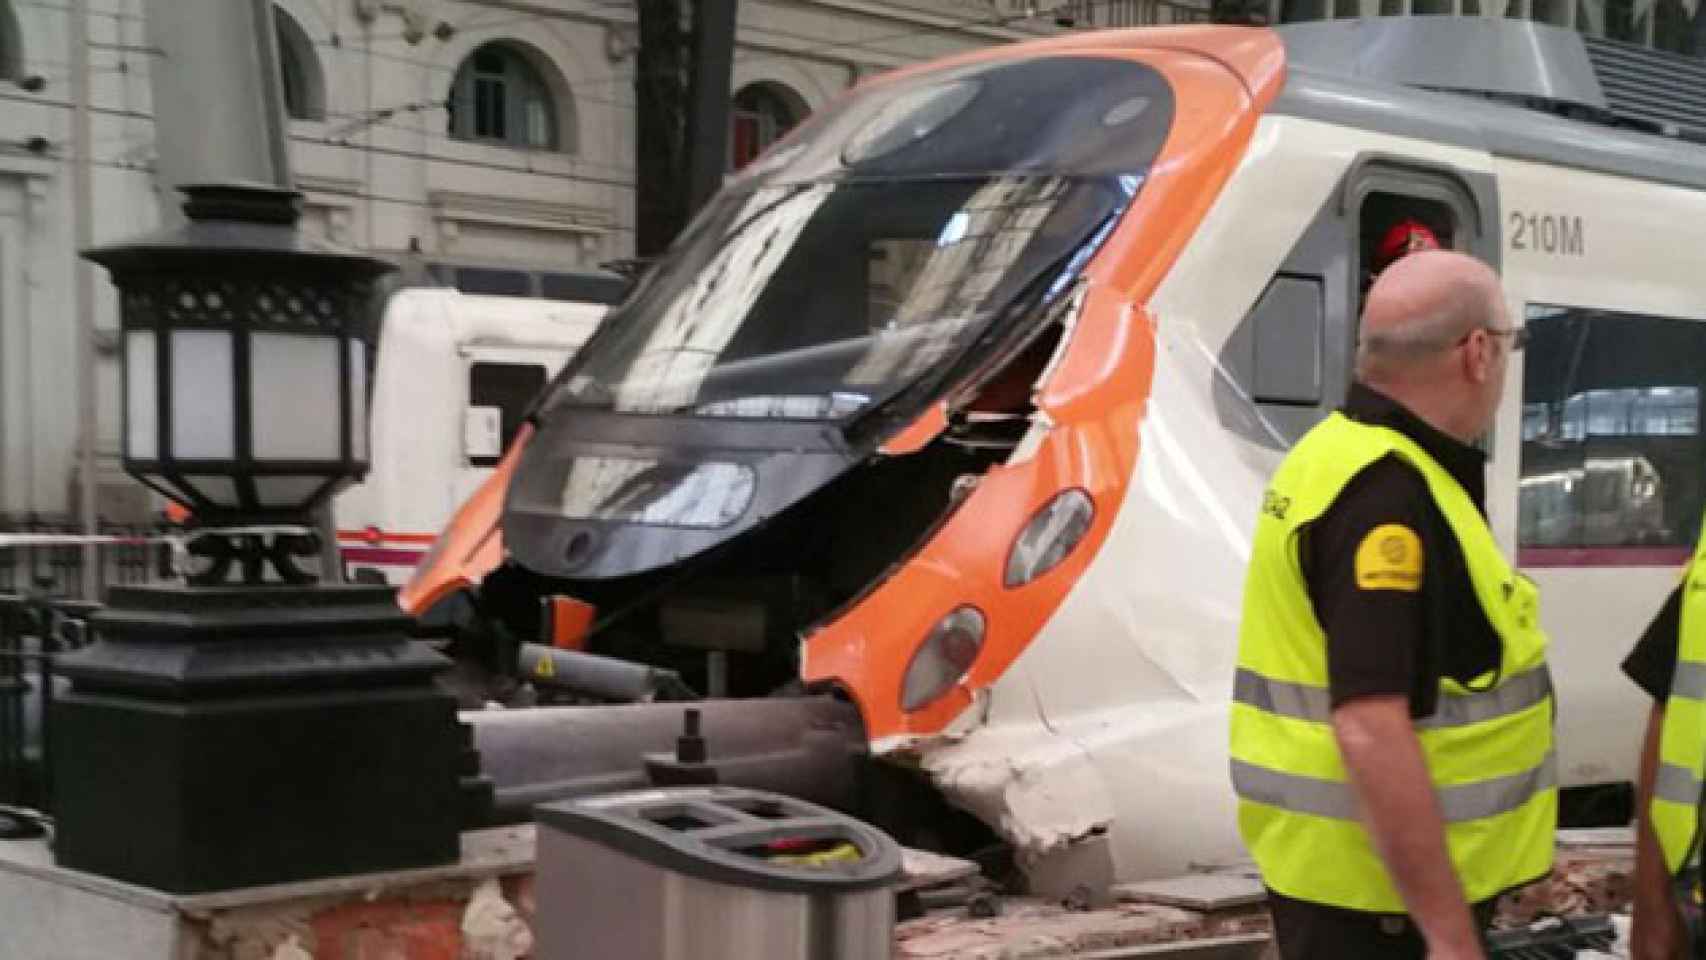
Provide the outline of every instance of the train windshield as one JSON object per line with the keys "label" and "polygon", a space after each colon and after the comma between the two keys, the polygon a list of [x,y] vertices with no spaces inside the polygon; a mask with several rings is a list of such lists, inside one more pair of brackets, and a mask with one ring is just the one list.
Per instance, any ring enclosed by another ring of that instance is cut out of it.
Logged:
{"label": "train windshield", "polygon": [[873,408],[926,375],[952,366],[1023,293],[1046,288],[1081,265],[1134,196],[1172,123],[1172,97],[1160,74],[1135,61],[1082,57],[1050,57],[937,71],[879,85],[822,113],[718,196],[554,385],[541,410],[596,408],[619,413],[839,421]]}

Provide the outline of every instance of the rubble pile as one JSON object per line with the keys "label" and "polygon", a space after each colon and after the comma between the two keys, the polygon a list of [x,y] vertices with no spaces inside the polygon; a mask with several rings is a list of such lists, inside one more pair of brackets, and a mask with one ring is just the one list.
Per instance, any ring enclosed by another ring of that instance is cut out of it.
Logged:
{"label": "rubble pile", "polygon": [[[923,915],[908,919],[905,910],[896,931],[897,960],[1025,960],[1092,955],[1162,944],[1175,944],[1181,960],[1204,948],[1204,956],[1262,958],[1271,929],[1259,876],[1249,863],[1203,867],[1181,878],[1115,885],[1101,897],[1055,899],[997,896],[971,864],[949,858],[916,859],[909,850],[904,888],[924,907]],[[1502,931],[1523,928],[1549,917],[1580,917],[1625,914],[1632,894],[1633,848],[1630,830],[1563,831],[1559,837],[1556,867],[1551,877],[1507,896],[1499,903],[1494,926]],[[1230,952],[1205,952],[1213,945]]]}
{"label": "rubble pile", "polygon": [[1634,856],[1631,830],[1626,829],[1562,831],[1559,836],[1555,868],[1550,878],[1505,896],[1499,904],[1494,923],[1495,928],[1504,929],[1524,926],[1541,917],[1625,913],[1629,908],[1633,890]]}
{"label": "rubble pile", "polygon": [[[934,874],[915,874],[909,869],[905,884],[922,904],[942,904],[919,917],[901,920],[895,932],[897,960],[1030,960],[1083,956],[1161,944],[1223,945],[1233,952],[1217,955],[1259,958],[1270,931],[1259,881],[1244,870],[1199,874],[1162,881],[1118,885],[1097,895],[1054,899],[993,895],[980,876],[969,876],[964,869],[949,871],[950,862],[936,857]],[[939,899],[941,891],[969,891],[969,895],[952,894]]]}
{"label": "rubble pile", "polygon": [[962,912],[945,911],[899,924],[896,934],[896,957],[905,960],[1021,960],[1078,956],[1127,947],[1224,937],[1229,929],[1255,934],[1258,940],[1265,938],[1266,917],[1250,916],[1228,924],[1192,911],[1153,904],[1119,904],[1103,909],[1076,911],[1051,902],[1026,898],[1006,898],[999,916],[972,920]]}

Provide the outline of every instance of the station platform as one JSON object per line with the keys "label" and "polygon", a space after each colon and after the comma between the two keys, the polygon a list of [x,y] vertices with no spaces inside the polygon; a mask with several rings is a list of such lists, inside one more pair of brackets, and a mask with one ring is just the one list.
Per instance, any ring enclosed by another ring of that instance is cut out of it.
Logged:
{"label": "station platform", "polygon": [[[458,864],[194,895],[173,895],[57,867],[46,840],[0,841],[0,957],[63,960],[490,960],[533,959],[535,828],[526,825],[465,832]],[[1009,957],[1180,960],[1258,960],[1266,955],[1268,926],[1259,882],[1250,864],[1206,865],[1186,877],[1114,885],[1109,902],[1090,906],[1035,897],[997,897],[974,906],[951,891],[978,891],[974,865],[909,850],[902,889],[924,893],[929,909],[896,925],[895,956],[901,960],[986,960]],[[1502,903],[1499,924],[1516,927],[1545,915],[1614,914],[1627,908],[1633,857],[1630,830],[1564,831],[1554,875]]]}

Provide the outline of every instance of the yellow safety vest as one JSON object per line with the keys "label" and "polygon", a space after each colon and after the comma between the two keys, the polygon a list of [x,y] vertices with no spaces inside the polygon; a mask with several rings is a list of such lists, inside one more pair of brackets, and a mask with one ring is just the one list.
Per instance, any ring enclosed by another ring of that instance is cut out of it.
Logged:
{"label": "yellow safety vest", "polygon": [[1331,725],[1325,635],[1315,616],[1300,563],[1299,531],[1325,513],[1355,475],[1390,453],[1419,470],[1464,553],[1475,594],[1502,643],[1501,667],[1469,685],[1442,678],[1437,713],[1415,725],[1446,823],[1447,847],[1470,902],[1478,902],[1547,874],[1552,867],[1557,805],[1552,693],[1534,584],[1512,571],[1475,503],[1454,478],[1417,444],[1394,430],[1361,424],[1336,413],[1306,435],[1283,462],[1264,497],[1247,578],[1231,724],[1231,764],[1242,835],[1269,887],[1291,898],[1366,912],[1403,913],[1405,906],[1364,828]]}
{"label": "yellow safety vest", "polygon": [[1678,658],[1666,708],[1660,743],[1660,758],[1651,804],[1651,818],[1671,874],[1681,872],[1694,841],[1698,820],[1703,768],[1706,763],[1706,560],[1706,535],[1703,535],[1682,587]]}

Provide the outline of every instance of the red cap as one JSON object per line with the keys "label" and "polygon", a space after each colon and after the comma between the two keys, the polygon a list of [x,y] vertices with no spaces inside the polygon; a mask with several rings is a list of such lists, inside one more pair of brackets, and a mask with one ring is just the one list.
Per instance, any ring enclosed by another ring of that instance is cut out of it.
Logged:
{"label": "red cap", "polygon": [[1385,235],[1376,251],[1375,270],[1380,272],[1405,254],[1422,250],[1438,250],[1441,246],[1434,232],[1426,225],[1416,220],[1407,218],[1392,227]]}

